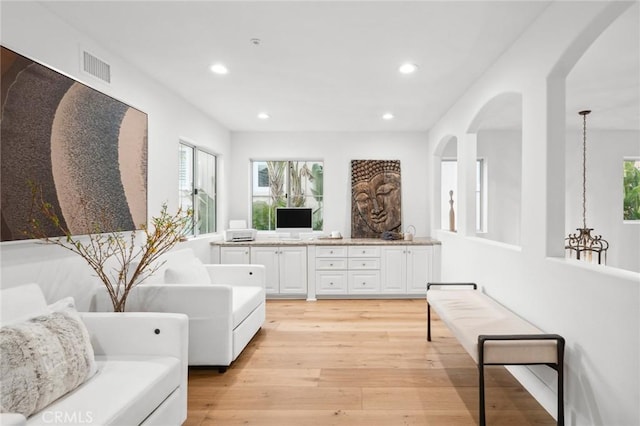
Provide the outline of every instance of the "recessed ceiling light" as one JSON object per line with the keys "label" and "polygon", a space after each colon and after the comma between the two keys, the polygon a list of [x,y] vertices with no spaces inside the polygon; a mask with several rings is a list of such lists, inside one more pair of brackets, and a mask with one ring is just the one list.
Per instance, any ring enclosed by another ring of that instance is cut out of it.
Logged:
{"label": "recessed ceiling light", "polygon": [[388,112],[389,113],[385,113],[382,115],[382,119],[387,120],[391,120],[395,117],[394,116],[393,114]]}
{"label": "recessed ceiling light", "polygon": [[257,117],[262,120],[266,120],[270,118],[270,115],[264,112],[262,112],[258,114]]}
{"label": "recessed ceiling light", "polygon": [[213,73],[221,75],[227,74],[229,71],[227,67],[223,64],[218,63],[211,66],[210,69]]}
{"label": "recessed ceiling light", "polygon": [[400,73],[405,74],[410,74],[414,73],[417,69],[419,67],[415,64],[411,63],[404,63],[398,69]]}

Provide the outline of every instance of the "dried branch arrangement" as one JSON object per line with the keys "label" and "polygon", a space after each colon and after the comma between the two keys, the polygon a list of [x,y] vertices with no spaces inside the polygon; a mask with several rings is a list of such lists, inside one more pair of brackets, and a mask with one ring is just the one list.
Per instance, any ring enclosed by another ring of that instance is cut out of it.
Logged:
{"label": "dried branch arrangement", "polygon": [[[114,312],[124,312],[127,298],[132,288],[146,279],[154,273],[162,266],[162,262],[157,262],[160,256],[168,251],[184,238],[185,233],[192,225],[193,211],[180,209],[174,214],[168,213],[166,204],[163,204],[159,216],[151,218],[151,229],[145,224],[141,225],[143,240],[138,243],[138,231],[104,231],[109,228],[103,219],[89,225],[87,235],[74,235],[61,221],[52,204],[43,199],[42,187],[30,182],[32,200],[27,229],[24,233],[29,237],[57,245],[77,254],[85,260],[105,286],[111,299]],[[47,235],[43,221],[53,225],[61,236],[53,237]]]}

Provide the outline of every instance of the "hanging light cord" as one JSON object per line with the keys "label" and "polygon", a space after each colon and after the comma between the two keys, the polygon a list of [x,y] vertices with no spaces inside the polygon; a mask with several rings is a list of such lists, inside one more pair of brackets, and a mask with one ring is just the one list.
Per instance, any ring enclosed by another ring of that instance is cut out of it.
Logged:
{"label": "hanging light cord", "polygon": [[592,111],[588,110],[580,111],[579,114],[583,116],[583,168],[582,173],[583,181],[582,179],[583,189],[582,195],[583,201],[583,229],[586,229],[586,116]]}

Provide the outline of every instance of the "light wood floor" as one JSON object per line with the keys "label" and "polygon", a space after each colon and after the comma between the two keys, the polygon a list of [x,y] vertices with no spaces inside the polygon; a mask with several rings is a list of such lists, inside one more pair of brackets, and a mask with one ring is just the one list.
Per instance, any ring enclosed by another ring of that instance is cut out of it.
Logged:
{"label": "light wood floor", "polygon": [[[270,300],[267,304],[267,322],[224,375],[211,368],[190,368],[187,426],[222,425],[325,426],[329,425],[368,426],[431,425],[453,426],[477,425],[477,369],[473,361],[437,317],[432,324],[433,342],[426,342],[426,304],[424,300],[322,300],[318,302]],[[489,425],[554,425],[554,421],[503,367],[487,368],[487,421]]]}

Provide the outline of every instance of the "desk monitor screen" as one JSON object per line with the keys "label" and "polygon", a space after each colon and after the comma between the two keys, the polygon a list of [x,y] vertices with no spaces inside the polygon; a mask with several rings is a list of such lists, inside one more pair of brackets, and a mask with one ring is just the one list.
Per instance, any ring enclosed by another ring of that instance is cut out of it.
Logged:
{"label": "desk monitor screen", "polygon": [[276,232],[287,232],[293,238],[299,238],[299,233],[313,232],[312,215],[312,208],[290,208],[276,208]]}

